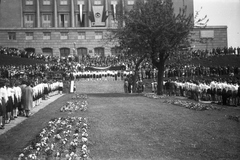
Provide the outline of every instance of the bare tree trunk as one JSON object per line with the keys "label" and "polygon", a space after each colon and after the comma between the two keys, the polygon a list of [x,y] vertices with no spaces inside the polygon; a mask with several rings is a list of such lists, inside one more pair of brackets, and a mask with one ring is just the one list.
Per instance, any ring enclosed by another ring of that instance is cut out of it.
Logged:
{"label": "bare tree trunk", "polygon": [[133,87],[132,92],[135,93],[136,93],[136,85],[137,77],[139,72],[137,71],[139,71],[139,67],[141,63],[146,57],[147,56],[144,56],[138,60],[135,66],[134,74],[133,79]]}
{"label": "bare tree trunk", "polygon": [[136,65],[133,78],[133,85],[132,92],[135,93],[136,93],[136,84],[138,72],[138,68]]}

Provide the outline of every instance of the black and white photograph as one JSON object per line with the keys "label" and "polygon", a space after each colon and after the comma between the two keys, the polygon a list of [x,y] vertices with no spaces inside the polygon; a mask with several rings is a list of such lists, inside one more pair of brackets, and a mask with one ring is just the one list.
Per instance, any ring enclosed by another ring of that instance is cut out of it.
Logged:
{"label": "black and white photograph", "polygon": [[0,0],[0,160],[240,160],[240,0]]}

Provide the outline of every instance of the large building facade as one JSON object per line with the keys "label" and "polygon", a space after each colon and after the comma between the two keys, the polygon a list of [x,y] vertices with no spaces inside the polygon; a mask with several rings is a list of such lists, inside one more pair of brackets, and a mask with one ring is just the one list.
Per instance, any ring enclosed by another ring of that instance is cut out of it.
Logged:
{"label": "large building facade", "polygon": [[[132,9],[137,0],[0,0],[0,46],[11,48],[15,48],[26,51],[53,55],[54,56],[67,56],[71,54],[84,55],[88,54],[92,56],[99,55],[112,55],[120,53],[113,45],[107,44],[104,38],[105,34],[111,29],[115,29],[119,25],[124,25],[118,20],[119,15],[125,14]],[[196,43],[193,47],[203,49],[213,47],[227,46],[227,28],[225,27],[220,27],[221,31],[220,36],[220,41],[214,37],[215,33],[216,27],[208,28],[205,32],[194,28],[194,32],[196,33],[195,38],[204,38],[208,44],[210,41],[212,45]],[[172,0],[176,14],[182,6],[187,4],[187,13],[194,15],[193,4],[193,0]],[[218,26],[216,30],[220,30]]]}

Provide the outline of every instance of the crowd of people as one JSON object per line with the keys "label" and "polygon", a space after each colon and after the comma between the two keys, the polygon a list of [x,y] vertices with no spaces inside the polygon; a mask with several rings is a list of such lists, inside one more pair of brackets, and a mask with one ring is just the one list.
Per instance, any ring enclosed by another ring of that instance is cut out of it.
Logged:
{"label": "crowd of people", "polygon": [[[217,80],[217,79],[210,81],[212,80],[189,80],[185,81],[181,80],[170,80],[170,79],[164,82],[164,90],[165,94],[171,96],[173,95],[185,97],[192,99],[196,101],[211,101],[209,102],[225,105],[237,106],[240,105],[240,84],[239,82],[231,81],[227,81],[227,79]],[[155,91],[156,84],[152,83],[152,91]]]}
{"label": "crowd of people", "polygon": [[39,60],[46,61],[57,61],[58,59],[58,57],[50,55],[46,55],[38,53],[32,52],[28,52],[24,50],[21,50],[13,48],[4,47],[0,46],[0,54],[12,56],[17,57],[26,58]]}
{"label": "crowd of people", "polygon": [[60,93],[62,92],[63,85],[61,81],[55,81],[49,82],[43,81],[39,81],[39,79],[34,79],[37,81],[32,81],[25,79],[2,79],[1,77],[0,82],[0,129],[4,129],[5,124],[8,124],[19,116],[23,116],[28,117],[31,115],[31,111],[34,107],[39,105],[43,99],[47,99],[49,98],[49,94],[56,91]]}
{"label": "crowd of people", "polygon": [[[14,64],[10,65],[0,65],[0,128],[3,129],[5,124],[7,124],[19,116],[29,116],[31,109],[35,106],[40,104],[42,99],[47,98],[49,93],[53,91],[59,90],[60,93],[63,89],[63,81],[67,79],[74,79],[78,80],[82,79],[91,80],[122,80],[124,83],[124,93],[133,93],[133,86],[134,64],[126,57],[118,55],[118,56],[97,57],[83,56],[81,60],[77,62],[73,60],[69,59],[49,56],[45,56],[41,54],[29,53],[25,51],[0,47],[0,54],[3,54],[11,56],[17,56],[23,58],[30,58],[42,60],[50,63],[40,63],[36,64],[15,66]],[[240,101],[240,82],[238,78],[240,75],[240,67],[234,66],[205,66],[189,64],[188,65],[178,64],[168,64],[165,66],[164,77],[164,93],[167,95],[174,95],[185,96],[194,99],[198,101],[203,100],[218,102],[224,105],[228,104],[239,105]],[[152,91],[156,92],[157,85],[156,81],[157,75],[157,71],[152,65],[149,59],[145,59],[142,63],[139,70],[136,83],[136,90],[139,94],[145,90],[144,79],[151,79],[155,82],[152,83]],[[191,56],[198,57],[225,55],[233,54],[238,56],[240,53],[240,49],[239,47],[235,49],[230,47],[231,48],[214,49],[207,55],[208,51],[196,51],[192,52]],[[121,65],[126,66],[124,70],[120,70],[116,71],[112,70],[101,70],[105,67],[112,66],[119,66]],[[96,67],[96,70],[89,71],[84,69],[87,67]],[[214,79],[207,79],[204,77],[214,77]],[[228,78],[222,78],[222,76],[226,76]],[[58,72],[60,76],[56,77]]]}
{"label": "crowd of people", "polygon": [[240,67],[236,66],[211,66],[193,65],[194,64],[188,65],[181,65],[176,64],[172,65],[167,65],[165,70],[164,74],[166,78],[177,77],[184,77],[201,76],[240,76]]}
{"label": "crowd of people", "polygon": [[214,48],[210,50],[195,50],[191,52],[193,54],[191,54],[193,58],[206,58],[212,56],[230,55],[235,55],[240,56],[240,47],[235,48],[231,47],[227,48],[227,47],[222,48],[218,47],[216,48]]}

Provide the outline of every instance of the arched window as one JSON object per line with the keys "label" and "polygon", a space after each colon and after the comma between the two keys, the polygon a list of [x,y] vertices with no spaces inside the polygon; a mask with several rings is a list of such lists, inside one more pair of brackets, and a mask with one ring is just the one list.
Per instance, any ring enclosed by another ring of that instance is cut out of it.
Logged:
{"label": "arched window", "polygon": [[13,51],[17,51],[19,49],[15,48],[8,48]]}
{"label": "arched window", "polygon": [[117,56],[121,54],[121,49],[118,47],[112,47],[111,50],[111,55],[116,56]]}
{"label": "arched window", "polygon": [[84,57],[82,56],[86,56],[87,54],[87,48],[81,47],[79,48],[77,48],[77,54],[80,60]]}
{"label": "arched window", "polygon": [[70,49],[68,48],[60,48],[60,56],[63,57],[68,57],[70,54]]}
{"label": "arched window", "polygon": [[35,53],[35,48],[25,48],[24,50],[28,53]]}
{"label": "arched window", "polygon": [[43,55],[48,55],[52,56],[53,54],[53,49],[51,48],[42,48],[42,51]]}
{"label": "arched window", "polygon": [[87,55],[87,48],[81,47],[82,48],[78,48],[77,51],[78,56],[82,56],[85,55],[83,56]]}
{"label": "arched window", "polygon": [[105,48],[99,47],[95,48],[94,47],[94,52],[96,56],[104,57],[105,56],[104,49]]}

